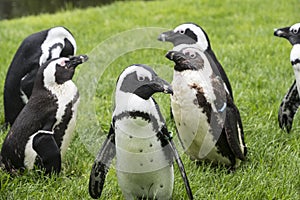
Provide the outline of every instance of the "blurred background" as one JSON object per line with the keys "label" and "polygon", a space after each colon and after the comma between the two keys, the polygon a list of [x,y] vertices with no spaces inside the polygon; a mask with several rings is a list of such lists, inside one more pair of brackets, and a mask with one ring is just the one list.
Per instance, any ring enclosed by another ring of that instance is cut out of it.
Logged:
{"label": "blurred background", "polygon": [[29,15],[36,15],[42,13],[53,13],[57,11],[66,10],[70,10],[76,8],[84,8],[88,7],[99,6],[111,3],[117,1],[123,1],[121,0],[0,0],[0,20],[16,18]]}

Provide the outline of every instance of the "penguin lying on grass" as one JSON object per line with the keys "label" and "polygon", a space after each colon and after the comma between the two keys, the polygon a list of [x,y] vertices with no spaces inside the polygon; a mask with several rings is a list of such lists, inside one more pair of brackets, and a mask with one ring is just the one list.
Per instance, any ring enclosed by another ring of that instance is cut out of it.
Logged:
{"label": "penguin lying on grass", "polygon": [[211,65],[215,71],[215,73],[218,73],[226,85],[227,88],[232,99],[233,99],[232,89],[228,78],[223,68],[218,60],[215,55],[211,47],[209,38],[206,32],[198,25],[194,23],[185,23],[178,26],[173,30],[168,31],[161,34],[157,39],[164,42],[171,42],[174,46],[173,51],[180,51],[184,48],[188,47],[192,47],[202,51],[204,55]]}
{"label": "penguin lying on grass", "polygon": [[290,54],[290,59],[294,72],[296,80],[293,83],[286,95],[285,95],[279,108],[278,119],[280,128],[285,129],[289,133],[292,128],[293,118],[297,111],[300,104],[299,91],[300,93],[300,72],[299,74],[300,66],[300,53],[299,55],[300,49],[300,22],[289,27],[281,28],[275,30],[274,33],[275,36],[282,37],[286,39],[290,42],[293,47]]}
{"label": "penguin lying on grass", "polygon": [[76,54],[76,43],[71,33],[65,27],[55,27],[50,29],[35,33],[27,37],[22,43],[18,49],[9,67],[5,81],[4,92],[4,102],[5,120],[6,124],[12,125],[18,115],[30,97],[34,83],[37,71],[42,64],[51,59],[61,57],[67,57]]}
{"label": "penguin lying on grass", "polygon": [[30,99],[16,119],[6,137],[2,146],[1,152],[2,162],[8,172],[12,173],[18,170],[33,169],[35,164],[45,170],[46,175],[53,172],[59,173],[61,169],[61,158],[64,154],[69,144],[75,127],[77,108],[79,101],[79,94],[76,85],[71,81],[76,67],[87,60],[88,56],[82,55],[68,58],[65,57],[53,59],[43,64],[38,70]]}
{"label": "penguin lying on grass", "polygon": [[119,77],[117,82],[115,96],[115,107],[110,130],[106,140],[102,146],[94,163],[90,174],[89,191],[92,198],[100,198],[106,176],[113,158],[116,156],[116,166],[118,182],[121,189],[126,199],[160,199],[164,200],[172,198],[174,177],[173,166],[173,159],[174,157],[178,165],[188,193],[189,199],[193,199],[188,180],[185,173],[184,167],[173,143],[172,138],[169,133],[163,117],[157,104],[151,96],[157,92],[172,93],[171,86],[157,75],[150,67],[143,65],[132,65],[125,69]]}
{"label": "penguin lying on grass", "polygon": [[227,165],[234,169],[239,166],[240,162],[245,160],[247,149],[245,145],[242,123],[238,109],[233,102],[229,91],[226,85],[220,76],[216,72],[215,65],[211,65],[210,61],[207,57],[205,53],[196,48],[188,47],[183,49],[179,52],[175,51],[169,51],[165,57],[175,62],[172,85],[174,93],[171,98],[171,105],[173,114],[180,140],[186,153],[194,160],[206,160]]}

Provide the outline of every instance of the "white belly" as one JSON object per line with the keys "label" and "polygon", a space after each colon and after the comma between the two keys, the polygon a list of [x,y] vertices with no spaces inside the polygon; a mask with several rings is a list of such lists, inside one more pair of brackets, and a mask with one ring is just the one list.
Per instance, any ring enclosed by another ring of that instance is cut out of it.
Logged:
{"label": "white belly", "polygon": [[[196,82],[191,81],[189,82],[185,77],[178,74],[175,74],[172,84],[174,92],[173,96],[171,98],[171,102],[172,110],[178,133],[186,153],[188,155],[193,159],[201,160],[206,159],[214,161],[214,160],[218,160],[222,162],[230,164],[230,161],[219,154],[216,145],[217,140],[213,137],[212,132],[210,125],[207,120],[207,115],[203,112],[203,108],[199,107],[197,102],[196,91],[189,86]],[[211,87],[207,86],[208,80],[198,79],[196,84],[203,86],[204,93],[207,100],[214,107],[213,99],[215,98]],[[220,135],[222,130],[220,130]]]}
{"label": "white belly", "polygon": [[132,199],[136,197],[155,197],[159,199],[167,199],[171,198],[173,187],[174,176],[173,173],[173,165],[167,160],[160,143],[154,131],[152,131],[152,125],[142,120],[136,119],[123,119],[115,123],[116,143],[117,172],[118,182],[127,200],[128,199]]}

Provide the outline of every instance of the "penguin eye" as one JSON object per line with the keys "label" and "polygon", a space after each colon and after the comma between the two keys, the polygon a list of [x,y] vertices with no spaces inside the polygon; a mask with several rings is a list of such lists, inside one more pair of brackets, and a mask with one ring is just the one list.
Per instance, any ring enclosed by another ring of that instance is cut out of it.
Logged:
{"label": "penguin eye", "polygon": [[294,29],[292,30],[293,34],[297,34],[298,33],[298,29]]}
{"label": "penguin eye", "polygon": [[179,30],[180,35],[181,34],[184,34],[186,32],[183,30]]}
{"label": "penguin eye", "polygon": [[194,53],[190,53],[190,57],[193,58],[197,57],[196,56],[196,54]]}
{"label": "penguin eye", "polygon": [[145,79],[145,77],[143,76],[139,76],[138,79],[138,81],[144,81]]}

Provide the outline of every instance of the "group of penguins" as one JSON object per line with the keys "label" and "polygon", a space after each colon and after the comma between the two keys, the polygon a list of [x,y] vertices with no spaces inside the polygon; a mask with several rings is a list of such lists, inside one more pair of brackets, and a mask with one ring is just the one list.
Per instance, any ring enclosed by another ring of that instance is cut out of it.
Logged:
{"label": "group of penguins", "polygon": [[[194,23],[184,23],[169,31],[160,34],[157,39],[163,42],[170,42],[174,45],[173,49],[167,52],[165,57],[174,63],[173,79],[171,84],[159,77],[151,67],[143,64],[134,64],[124,69],[116,81],[114,109],[109,132],[91,168],[89,184],[89,193],[92,198],[100,198],[107,173],[115,156],[118,183],[126,199],[172,199],[174,180],[174,173],[173,164],[175,159],[178,166],[189,199],[193,199],[193,195],[184,166],[173,140],[172,134],[168,130],[167,125],[158,105],[152,95],[158,92],[171,95],[171,118],[175,121],[177,134],[184,151],[192,160],[216,163],[233,170],[237,168],[241,162],[246,160],[247,148],[244,141],[244,135],[242,122],[239,111],[234,101],[232,89],[228,78],[223,68],[213,52],[207,33],[198,25]],[[75,128],[77,109],[79,102],[79,91],[72,80],[76,67],[88,60],[88,55],[76,55],[76,42],[71,32],[64,27],[55,27],[28,36],[20,45],[9,67],[5,81],[4,94],[4,100],[5,122],[10,129],[1,147],[0,164],[3,169],[13,174],[23,170],[39,168],[44,170],[46,174],[60,173],[62,159],[70,142]],[[290,27],[276,29],[273,35],[288,39],[293,46],[290,58],[295,74],[296,79],[281,103],[278,115],[279,126],[289,132],[292,128],[293,118],[300,104],[299,92],[300,86],[300,22]]]}

